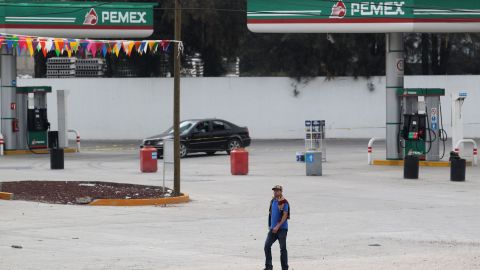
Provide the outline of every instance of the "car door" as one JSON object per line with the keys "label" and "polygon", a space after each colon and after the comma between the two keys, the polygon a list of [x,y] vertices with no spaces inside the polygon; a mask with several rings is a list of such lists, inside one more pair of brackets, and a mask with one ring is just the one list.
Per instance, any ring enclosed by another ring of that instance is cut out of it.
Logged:
{"label": "car door", "polygon": [[211,147],[211,125],[210,121],[201,121],[196,124],[196,126],[192,129],[190,137],[189,149],[193,151],[202,151],[209,150]]}
{"label": "car door", "polygon": [[230,138],[231,129],[230,125],[229,125],[223,121],[219,120],[212,120],[212,147],[213,147],[217,150],[225,150],[228,142],[229,136]]}

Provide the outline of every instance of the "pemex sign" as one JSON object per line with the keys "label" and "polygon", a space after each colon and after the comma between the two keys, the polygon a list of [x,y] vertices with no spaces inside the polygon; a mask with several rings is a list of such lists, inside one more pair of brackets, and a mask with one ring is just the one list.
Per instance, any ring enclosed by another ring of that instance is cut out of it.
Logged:
{"label": "pemex sign", "polygon": [[374,0],[368,1],[346,0],[248,0],[248,28],[254,32],[262,32],[323,33],[327,32],[348,33],[422,32],[480,32],[480,0],[419,0],[385,1]]}
{"label": "pemex sign", "polygon": [[56,36],[86,38],[116,38],[127,37],[131,38],[142,37],[149,37],[153,32],[153,7],[157,4],[153,3],[106,3],[89,1],[85,2],[49,2],[14,1],[2,3],[0,7],[0,32],[4,33],[45,36]]}

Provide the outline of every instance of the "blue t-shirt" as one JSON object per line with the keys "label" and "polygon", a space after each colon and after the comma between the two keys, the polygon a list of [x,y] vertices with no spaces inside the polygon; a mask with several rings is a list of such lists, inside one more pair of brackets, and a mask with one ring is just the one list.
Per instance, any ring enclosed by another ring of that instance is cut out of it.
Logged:
{"label": "blue t-shirt", "polygon": [[[278,201],[275,199],[274,198],[272,205],[271,220],[271,224],[270,229],[272,229],[281,221],[283,213],[284,212],[289,212],[289,207],[288,203],[284,203],[283,206],[283,212],[280,210],[278,206]],[[283,229],[288,229],[288,220],[286,220],[281,226],[280,228]]]}

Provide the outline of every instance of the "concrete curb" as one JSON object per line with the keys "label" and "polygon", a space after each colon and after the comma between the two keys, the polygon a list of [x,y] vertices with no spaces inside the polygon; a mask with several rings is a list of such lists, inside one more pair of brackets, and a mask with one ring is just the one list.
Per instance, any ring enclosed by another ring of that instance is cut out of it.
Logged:
{"label": "concrete curb", "polygon": [[13,200],[13,193],[4,192],[0,192],[0,200]]}
{"label": "concrete curb", "polygon": [[154,205],[173,204],[186,203],[190,201],[188,194],[183,194],[182,196],[165,198],[140,199],[97,199],[87,205],[96,206],[149,206]]}
{"label": "concrete curb", "polygon": [[[190,201],[188,193],[177,197],[160,198],[142,199],[97,199],[88,204],[92,206],[147,206],[158,205],[173,204],[186,203]],[[14,194],[6,192],[0,192],[0,200],[14,200]]]}
{"label": "concrete curb", "polygon": [[[372,165],[383,166],[403,166],[405,161],[401,160],[373,160],[373,161]],[[421,161],[420,160],[419,165],[423,167],[450,167],[450,162],[446,161]],[[468,161],[467,162],[467,166],[472,166],[472,162]]]}

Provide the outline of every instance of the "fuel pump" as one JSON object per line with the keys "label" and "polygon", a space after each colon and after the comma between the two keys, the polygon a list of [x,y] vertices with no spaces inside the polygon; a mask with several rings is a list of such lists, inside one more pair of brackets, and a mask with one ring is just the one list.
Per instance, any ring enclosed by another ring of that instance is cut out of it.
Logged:
{"label": "fuel pump", "polygon": [[47,108],[34,108],[32,109],[28,109],[27,114],[27,121],[28,141],[27,141],[29,148],[34,149],[43,148],[47,148],[47,135],[46,135],[50,125],[47,118]]}
{"label": "fuel pump", "polygon": [[48,145],[48,131],[50,128],[50,124],[47,117],[47,102],[46,95],[51,92],[51,87],[45,86],[40,86],[38,87],[17,87],[17,101],[18,105],[17,112],[17,116],[19,123],[19,127],[17,140],[18,144],[17,149],[28,149],[32,150],[37,149],[46,149]]}
{"label": "fuel pump", "polygon": [[[434,161],[438,161],[442,159],[445,154],[447,135],[443,127],[443,119],[440,99],[445,93],[445,89],[429,89],[420,88],[416,89],[398,89],[397,94],[402,97],[401,108],[401,120],[400,118],[401,127],[398,140],[400,145],[399,149],[403,150],[401,155],[417,155],[421,160]],[[443,149],[440,155],[440,148]]]}
{"label": "fuel pump", "polygon": [[404,119],[401,131],[403,136],[401,136],[405,143],[405,155],[412,154],[421,156],[426,153],[425,144],[427,137],[427,118],[426,114],[415,113],[411,114],[404,114],[402,119]]}

